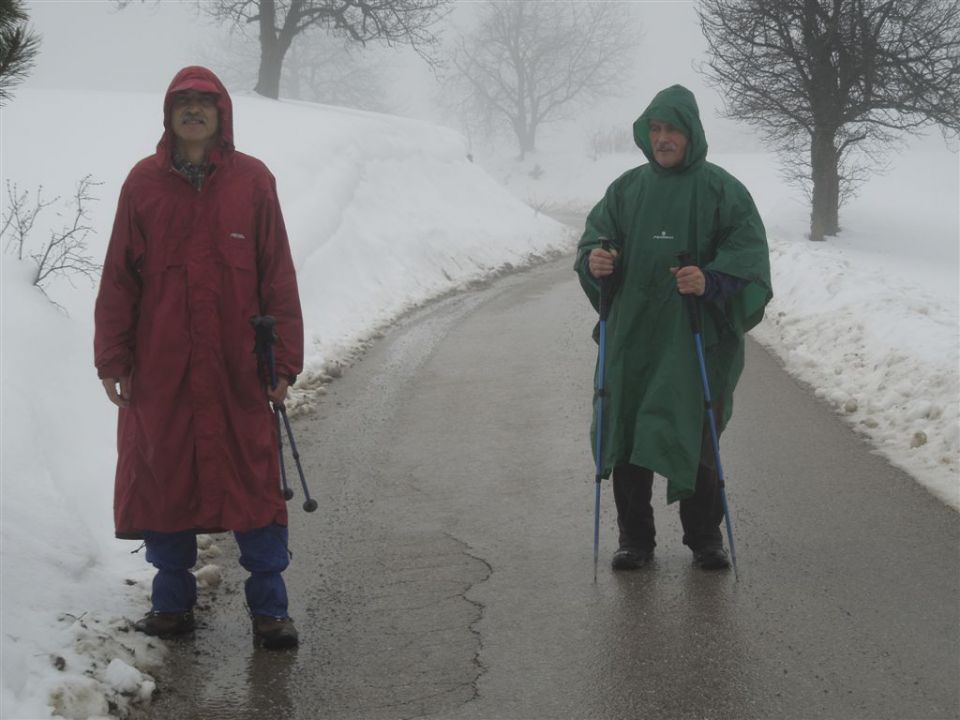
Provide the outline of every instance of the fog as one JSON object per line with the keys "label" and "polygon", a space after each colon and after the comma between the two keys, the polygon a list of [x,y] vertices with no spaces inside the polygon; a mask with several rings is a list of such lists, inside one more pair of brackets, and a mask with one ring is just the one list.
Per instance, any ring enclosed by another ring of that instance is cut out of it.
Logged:
{"label": "fog", "polygon": [[[132,4],[122,11],[107,0],[33,0],[25,3],[35,28],[42,36],[41,51],[33,73],[22,86],[28,88],[163,92],[178,68],[191,64],[206,64],[219,72],[229,31],[198,11],[194,2],[163,1]],[[582,111],[578,124],[603,126],[631,122],[656,91],[674,83],[682,83],[697,93],[708,129],[720,105],[719,95],[705,86],[692,64],[703,59],[705,44],[697,23],[693,2],[669,0],[662,2],[625,2],[624,6],[638,21],[636,76],[624,77],[621,96]],[[437,110],[435,77],[422,60],[409,50],[388,50],[371,43],[365,52],[379,56],[390,72],[388,103],[395,113],[448,124],[455,124]],[[444,22],[443,41],[450,42],[460,30],[469,29],[476,3],[458,2]],[[230,92],[250,91],[249,87],[229,86]]]}
{"label": "fog", "polygon": [[223,31],[198,14],[194,4],[182,2],[139,3],[121,11],[113,3],[100,0],[33,0],[25,3],[34,27],[43,38],[35,69],[22,87],[33,88],[163,92],[178,69],[195,62],[198,51],[217,38]]}

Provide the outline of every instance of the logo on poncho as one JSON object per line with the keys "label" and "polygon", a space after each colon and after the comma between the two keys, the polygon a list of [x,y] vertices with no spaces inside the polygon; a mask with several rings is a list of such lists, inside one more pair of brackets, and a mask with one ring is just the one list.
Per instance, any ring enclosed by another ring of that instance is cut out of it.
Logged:
{"label": "logo on poncho", "polygon": [[674,236],[667,234],[665,228],[660,234],[652,236],[654,240],[673,240]]}

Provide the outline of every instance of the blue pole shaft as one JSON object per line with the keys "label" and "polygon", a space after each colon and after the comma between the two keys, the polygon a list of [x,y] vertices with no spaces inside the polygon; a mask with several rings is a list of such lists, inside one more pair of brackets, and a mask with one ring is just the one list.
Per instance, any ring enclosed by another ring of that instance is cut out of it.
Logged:
{"label": "blue pole shaft", "polygon": [[[596,387],[595,452],[595,504],[593,550],[594,584],[597,580],[599,543],[601,480],[603,468],[603,448],[602,444],[603,432],[605,385],[606,322],[610,310],[611,298],[608,277],[600,279],[598,304],[599,318],[599,348]],[[599,237],[601,250],[611,252],[611,243],[607,237]]]}
{"label": "blue pole shaft", "polygon": [[599,328],[599,349],[597,379],[597,406],[595,426],[595,502],[594,525],[593,553],[594,571],[594,583],[597,579],[599,542],[601,479],[603,464],[602,446],[603,412],[605,386],[605,356],[606,334],[606,319],[600,321]]}
{"label": "blue pole shaft", "polygon": [[695,332],[694,336],[702,383],[715,462],[718,478],[719,488],[732,564],[736,581],[739,579],[737,567],[735,546],[732,529],[732,524],[725,489],[725,480],[720,456],[718,435],[715,417],[706,369],[705,357],[700,332]]}

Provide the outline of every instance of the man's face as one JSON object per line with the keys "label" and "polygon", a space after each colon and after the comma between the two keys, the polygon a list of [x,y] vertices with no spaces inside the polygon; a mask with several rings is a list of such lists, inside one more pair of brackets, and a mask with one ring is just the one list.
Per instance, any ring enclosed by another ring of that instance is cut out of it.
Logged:
{"label": "man's face", "polygon": [[651,120],[649,124],[650,141],[652,146],[655,160],[661,167],[670,168],[680,165],[684,161],[688,140],[685,134],[678,128],[667,122],[658,120]]}
{"label": "man's face", "polygon": [[189,143],[207,143],[217,136],[218,128],[218,112],[215,94],[188,90],[175,93],[173,97],[172,110],[172,128],[176,137],[182,141]]}

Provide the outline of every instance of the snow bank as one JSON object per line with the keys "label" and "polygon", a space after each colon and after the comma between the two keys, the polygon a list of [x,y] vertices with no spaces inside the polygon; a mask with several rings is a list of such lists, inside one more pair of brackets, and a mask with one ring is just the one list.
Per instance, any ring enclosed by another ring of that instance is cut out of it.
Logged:
{"label": "snow bank", "polygon": [[816,388],[815,393],[830,404],[878,447],[891,461],[919,479],[938,496],[960,509],[957,478],[960,449],[960,427],[958,423],[957,308],[908,281],[873,269],[858,260],[858,253],[840,245],[811,244],[803,239],[776,239],[771,244],[777,298],[769,306],[766,321],[753,332],[755,337],[779,356],[788,371]]}

